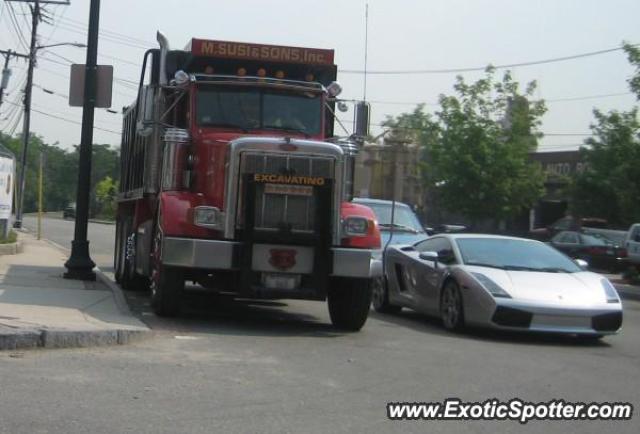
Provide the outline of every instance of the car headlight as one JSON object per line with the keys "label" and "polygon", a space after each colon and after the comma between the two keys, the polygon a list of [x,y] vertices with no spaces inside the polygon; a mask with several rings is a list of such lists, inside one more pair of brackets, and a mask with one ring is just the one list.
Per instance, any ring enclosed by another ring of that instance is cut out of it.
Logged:
{"label": "car headlight", "polygon": [[343,228],[345,236],[366,236],[369,232],[369,228],[373,226],[372,222],[366,218],[362,217],[348,217],[343,220]]}
{"label": "car headlight", "polygon": [[620,299],[618,294],[615,288],[608,279],[604,278],[601,281],[603,287],[606,295],[607,301],[607,303],[620,303]]}
{"label": "car headlight", "polygon": [[193,209],[193,220],[195,225],[211,229],[223,229],[223,224],[224,216],[222,212],[216,207],[202,206],[198,206]]}
{"label": "car headlight", "polygon": [[470,273],[477,279],[480,283],[493,297],[500,298],[512,298],[506,291],[490,278],[483,274],[475,272]]}

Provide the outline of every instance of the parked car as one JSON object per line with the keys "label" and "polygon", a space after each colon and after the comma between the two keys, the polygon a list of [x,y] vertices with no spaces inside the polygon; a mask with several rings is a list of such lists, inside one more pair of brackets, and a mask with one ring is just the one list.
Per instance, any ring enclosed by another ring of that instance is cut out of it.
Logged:
{"label": "parked car", "polygon": [[630,265],[635,265],[640,271],[640,223],[636,223],[631,226],[626,237],[625,243],[628,255],[628,260]]}
{"label": "parked car", "polygon": [[546,227],[533,229],[529,235],[533,238],[542,241],[547,241],[560,232],[569,230],[576,231],[581,230],[584,228],[606,228],[608,224],[607,220],[599,218],[587,217],[578,219],[571,216],[566,216],[557,220],[553,223]]}
{"label": "parked car", "polygon": [[550,243],[553,247],[571,257],[577,259],[582,259],[586,261],[591,268],[612,271],[621,271],[626,268],[627,262],[627,249],[616,244],[600,234],[574,231],[563,231],[554,236]]}
{"label": "parked car", "polygon": [[622,307],[620,299],[613,285],[603,276],[586,271],[568,257],[542,242],[527,239],[489,235],[457,234],[440,234],[411,245],[392,245],[386,253],[385,270],[388,280],[387,288],[374,287],[373,306],[378,312],[389,312],[406,307],[426,314],[440,317],[445,328],[455,330],[469,325],[510,330],[551,332],[581,335],[590,338],[599,338],[606,334],[616,333],[622,325]]}
{"label": "parked car", "polygon": [[387,245],[390,239],[392,244],[410,244],[427,238],[428,234],[409,205],[401,202],[395,202],[395,209],[393,225],[391,221],[392,213],[392,201],[366,198],[354,198],[352,202],[364,205],[372,209],[378,221],[380,228],[383,248]]}
{"label": "parked car", "polygon": [[63,218],[65,219],[70,218],[75,219],[76,215],[76,203],[72,203],[63,209]]}
{"label": "parked car", "polygon": [[391,214],[393,201],[365,198],[354,198],[352,202],[364,205],[372,209],[377,219],[380,228],[381,238],[381,250],[374,255],[378,269],[383,269],[382,276],[373,280],[372,283],[374,293],[382,290],[386,291],[386,276],[384,276],[384,251],[388,246],[396,244],[412,244],[416,242],[421,241],[428,237],[427,228],[423,228],[418,218],[409,205],[401,202],[395,202],[395,211],[393,217],[393,225],[391,221],[392,213]]}

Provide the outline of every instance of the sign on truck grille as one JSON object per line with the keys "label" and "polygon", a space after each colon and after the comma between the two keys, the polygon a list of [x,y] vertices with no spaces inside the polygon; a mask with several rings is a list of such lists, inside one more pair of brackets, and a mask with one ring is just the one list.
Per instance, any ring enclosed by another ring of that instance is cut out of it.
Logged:
{"label": "sign on truck grille", "polygon": [[[314,193],[314,188],[321,187],[334,178],[334,160],[330,158],[313,156],[301,156],[262,154],[244,154],[241,161],[241,174],[252,174],[252,180],[256,183],[255,214],[254,228],[260,230],[281,230],[285,228],[292,231],[307,232],[313,232],[315,227],[316,207],[316,197]],[[238,222],[241,226],[243,217],[240,211]],[[240,205],[239,211],[243,210]]]}

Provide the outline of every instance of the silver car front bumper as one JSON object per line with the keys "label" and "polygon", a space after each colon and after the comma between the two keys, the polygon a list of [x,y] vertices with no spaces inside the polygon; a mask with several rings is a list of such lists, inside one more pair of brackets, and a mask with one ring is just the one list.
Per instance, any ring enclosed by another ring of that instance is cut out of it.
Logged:
{"label": "silver car front bumper", "polygon": [[[162,261],[164,265],[178,267],[210,270],[238,270],[237,253],[242,247],[242,243],[231,241],[196,239],[172,237],[164,237],[162,248]],[[373,258],[373,251],[366,249],[338,248],[332,248],[333,258],[332,276],[363,278],[378,277],[382,275],[382,269],[380,261]]]}

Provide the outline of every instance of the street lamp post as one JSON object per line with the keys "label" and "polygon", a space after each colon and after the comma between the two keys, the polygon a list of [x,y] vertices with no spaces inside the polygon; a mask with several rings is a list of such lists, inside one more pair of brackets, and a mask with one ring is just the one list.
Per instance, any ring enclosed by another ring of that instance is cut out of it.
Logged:
{"label": "street lamp post", "polygon": [[91,169],[92,146],[93,138],[94,115],[96,103],[97,81],[97,59],[100,9],[100,0],[91,0],[90,8],[84,90],[83,111],[77,192],[75,229],[71,254],[65,265],[67,271],[63,276],[68,279],[85,280],[96,280],[96,275],[93,271],[95,264],[92,260],[89,253],[89,242],[87,238]]}
{"label": "street lamp post", "polygon": [[[33,84],[33,74],[38,50],[59,46],[71,46],[83,48],[86,45],[75,42],[66,42],[40,46],[35,45],[35,38],[32,38],[32,42],[29,57],[29,64],[27,74],[27,80],[25,88],[24,107],[23,136],[22,138],[23,142],[20,166],[20,174],[16,202],[16,216],[14,224],[14,228],[22,228],[24,193],[26,182],[26,166],[28,145],[30,136],[30,124],[31,104]],[[37,25],[37,19],[34,19],[34,25]],[[33,17],[37,17],[36,13]]]}

